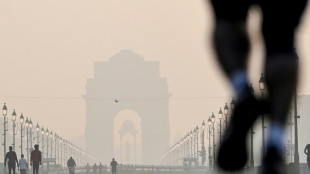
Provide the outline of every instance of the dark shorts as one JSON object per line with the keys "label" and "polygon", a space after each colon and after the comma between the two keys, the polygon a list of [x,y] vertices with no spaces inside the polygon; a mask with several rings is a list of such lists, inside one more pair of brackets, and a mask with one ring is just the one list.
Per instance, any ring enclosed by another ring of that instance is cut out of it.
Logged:
{"label": "dark shorts", "polygon": [[217,21],[221,20],[232,21],[246,21],[247,16],[249,8],[253,5],[257,5],[261,7],[262,15],[263,15],[262,32],[264,37],[267,50],[267,54],[270,52],[281,52],[293,49],[294,35],[295,30],[299,23],[302,14],[307,3],[307,0],[286,0],[282,1],[266,0],[211,0],[214,10]]}
{"label": "dark shorts", "polygon": [[20,169],[20,174],[26,174],[26,169]]}

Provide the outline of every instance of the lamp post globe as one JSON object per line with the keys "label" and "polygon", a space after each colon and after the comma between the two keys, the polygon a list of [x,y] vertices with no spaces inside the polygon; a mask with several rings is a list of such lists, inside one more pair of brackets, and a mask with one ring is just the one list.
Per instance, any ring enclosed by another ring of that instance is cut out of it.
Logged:
{"label": "lamp post globe", "polygon": [[262,72],[261,75],[259,82],[259,89],[262,91],[264,91],[265,87],[265,80],[264,75]]}
{"label": "lamp post globe", "polygon": [[15,121],[16,121],[16,117],[17,115],[15,111],[15,110],[14,108],[12,115],[12,120]]}
{"label": "lamp post globe", "polygon": [[213,112],[212,111],[211,120],[214,125],[215,121],[215,116]]}
{"label": "lamp post globe", "polygon": [[38,123],[37,122],[36,128],[36,132],[39,132],[40,131],[40,127]]}
{"label": "lamp post globe", "polygon": [[233,99],[235,98],[233,98],[230,104],[231,106],[231,107],[232,112],[235,108],[236,101]]}
{"label": "lamp post globe", "polygon": [[7,115],[7,107],[5,102],[4,105],[2,109],[2,113],[5,118]]}

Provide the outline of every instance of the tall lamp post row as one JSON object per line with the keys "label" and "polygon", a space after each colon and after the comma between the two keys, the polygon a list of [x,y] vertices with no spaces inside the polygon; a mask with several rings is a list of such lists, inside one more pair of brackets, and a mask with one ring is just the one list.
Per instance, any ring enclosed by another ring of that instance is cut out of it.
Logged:
{"label": "tall lamp post row", "polygon": [[[208,131],[207,138],[209,141],[208,154],[209,164],[210,170],[215,168],[215,152],[216,147],[215,136],[215,122],[216,118],[213,112],[209,117],[207,123],[208,127]],[[190,151],[191,150],[187,150],[193,146],[188,146],[189,136],[193,133],[191,131],[188,133],[166,153],[165,153],[163,157],[169,157],[169,153],[173,151],[174,149],[178,148],[183,150],[178,150],[174,151],[174,153],[178,152],[182,155],[176,155],[182,158],[187,157],[192,157]],[[224,118],[225,130],[227,130],[228,122],[229,108],[227,102],[223,108],[223,111],[221,107],[218,113],[219,124],[218,126],[219,140],[219,144],[222,144],[222,134],[223,128],[222,121]],[[201,134],[201,151],[198,151],[201,157],[201,165],[204,165],[205,159],[204,131],[204,128],[200,130]],[[253,127],[251,127],[250,130],[251,151],[250,156],[250,167],[254,167],[253,138],[254,134]],[[264,115],[262,115],[262,154],[264,157],[265,151],[265,131],[266,127],[265,124]],[[261,74],[259,81],[259,89],[261,93],[261,98],[264,98],[265,82],[264,74]],[[233,97],[230,103],[231,114],[235,108],[236,102]],[[299,164],[298,150],[296,146],[295,151],[295,163]],[[295,107],[295,124],[297,123],[296,119],[298,118],[297,113],[296,104]],[[254,90],[251,83],[250,85],[250,89],[254,96]],[[295,135],[296,140],[295,141],[298,145],[298,135]],[[294,103],[296,103],[296,92],[294,98]],[[297,134],[297,129],[294,133]],[[198,155],[193,157],[198,158]],[[298,127],[295,125],[295,129]],[[212,142],[214,144],[211,144],[211,140]]]}
{"label": "tall lamp post row", "polygon": [[[93,161],[96,159],[90,155],[80,148],[71,142],[63,138],[58,134],[48,130],[48,129],[45,130],[43,126],[41,128],[37,122],[34,130],[33,131],[34,126],[32,120],[24,117],[22,112],[19,118],[20,130],[20,153],[23,154],[24,147],[23,144],[23,138],[26,137],[26,152],[25,156],[27,157],[27,161],[29,161],[30,153],[33,149],[32,148],[33,144],[33,140],[36,139],[36,144],[41,144],[42,158],[54,158],[57,163],[66,166],[67,159],[71,156],[76,159],[77,165],[84,165],[84,163]],[[9,131],[8,127],[8,116],[7,118],[8,108],[5,102],[2,109],[3,121],[3,127],[4,131],[3,136],[4,137],[3,142],[3,151],[6,155],[7,143],[7,131]],[[14,151],[16,151],[16,138],[18,126],[16,122],[17,120],[17,116],[15,108],[12,113],[12,130],[13,140],[12,146]],[[36,135],[34,138],[33,135],[36,131]],[[46,142],[44,142],[44,138],[46,138]],[[40,134],[42,135],[40,139]],[[23,134],[26,133],[26,135]]]}

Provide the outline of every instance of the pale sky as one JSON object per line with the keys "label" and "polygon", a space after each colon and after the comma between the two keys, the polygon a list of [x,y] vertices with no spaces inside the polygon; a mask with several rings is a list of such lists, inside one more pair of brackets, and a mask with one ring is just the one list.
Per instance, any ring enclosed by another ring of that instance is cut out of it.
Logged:
{"label": "pale sky", "polygon": [[[210,41],[213,14],[208,2],[201,0],[126,0],[44,0],[10,1],[0,0],[0,72],[1,76],[0,95],[0,103],[6,102],[10,114],[14,107],[19,116],[22,111],[25,117],[31,117],[34,122],[49,128],[67,138],[75,141],[84,135],[85,127],[85,103],[82,97],[85,93],[86,78],[93,78],[94,61],[108,61],[110,57],[124,49],[129,49],[142,56],[147,61],[160,61],[160,76],[166,78],[169,86],[169,91],[172,95],[170,102],[170,115],[171,137],[179,133],[184,134],[198,124],[207,119],[212,112],[217,113],[220,107],[224,106],[225,102],[230,102],[233,95],[229,84],[218,69],[212,50]],[[310,69],[310,13],[308,9],[298,34],[298,48],[303,76],[302,76],[298,94],[310,94],[310,83],[309,79]],[[259,14],[255,12],[250,15],[250,33],[253,43],[252,61],[250,63],[250,77],[256,90],[261,71],[262,49],[260,36],[258,32],[259,20]]]}

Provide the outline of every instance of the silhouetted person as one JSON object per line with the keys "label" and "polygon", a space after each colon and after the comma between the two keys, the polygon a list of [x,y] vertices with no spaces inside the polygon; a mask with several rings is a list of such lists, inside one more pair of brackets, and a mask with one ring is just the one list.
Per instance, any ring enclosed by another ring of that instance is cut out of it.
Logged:
{"label": "silhouetted person", "polygon": [[[215,30],[213,36],[216,53],[219,62],[230,81],[237,95],[237,100],[230,124],[223,138],[222,144],[220,147],[217,160],[220,167],[226,170],[235,171],[243,168],[247,160],[246,141],[246,136],[248,131],[260,114],[267,111],[270,116],[270,128],[267,136],[266,153],[263,159],[262,174],[271,173],[276,174],[284,172],[282,167],[283,159],[281,152],[282,143],[284,138],[284,128],[290,105],[293,94],[296,88],[297,80],[297,67],[296,54],[294,50],[294,33],[308,0],[286,0],[282,1],[266,0],[211,0],[215,14]],[[262,34],[264,38],[265,49],[265,73],[266,85],[268,89],[268,100],[261,102],[256,99],[249,87],[249,83],[247,75],[247,63],[250,45],[246,26],[247,13],[251,5],[257,5],[261,8],[262,14]]]}
{"label": "silhouetted person", "polygon": [[69,174],[74,174],[74,169],[75,171],[76,164],[73,158],[71,156],[67,162],[67,166],[69,170]]}
{"label": "silhouetted person", "polygon": [[39,150],[39,146],[37,143],[34,147],[36,148],[33,151],[32,149],[30,160],[30,165],[32,165],[33,169],[33,174],[39,174],[39,165],[41,165],[42,160],[41,151]]}
{"label": "silhouetted person", "polygon": [[96,162],[93,166],[93,174],[97,174],[97,167]]}
{"label": "silhouetted person", "polygon": [[28,164],[26,160],[25,158],[24,160],[24,156],[25,155],[21,154],[21,159],[19,159],[19,166],[20,174],[26,174],[27,168],[28,170]]}
{"label": "silhouetted person", "polygon": [[110,165],[112,169],[112,174],[116,174],[116,171],[118,163],[116,162],[114,158],[113,158],[110,164]]}
{"label": "silhouetted person", "polygon": [[86,166],[85,165],[86,173],[87,174],[91,173],[90,172],[90,166],[88,162]]}
{"label": "silhouetted person", "polygon": [[309,172],[310,170],[310,144],[307,144],[304,150],[304,152],[307,156],[307,161]]}
{"label": "silhouetted person", "polygon": [[[12,150],[12,146],[9,146],[9,153],[8,151],[5,157],[4,167],[6,167],[6,163],[8,164],[9,174],[11,174],[11,171],[13,171],[13,174],[15,174],[16,166],[16,162],[18,166],[18,162],[16,153],[13,151]],[[8,159],[8,163],[7,161]]]}
{"label": "silhouetted person", "polygon": [[101,161],[98,167],[99,174],[103,174],[103,164],[102,166]]}

